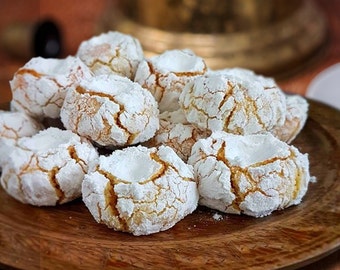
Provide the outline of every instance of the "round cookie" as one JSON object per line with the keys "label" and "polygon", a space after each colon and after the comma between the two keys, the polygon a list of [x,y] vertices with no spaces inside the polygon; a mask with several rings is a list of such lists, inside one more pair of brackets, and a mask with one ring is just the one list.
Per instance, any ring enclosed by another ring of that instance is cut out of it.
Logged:
{"label": "round cookie", "polygon": [[12,110],[22,111],[35,118],[43,118],[47,117],[52,118],[59,118],[60,110],[66,94],[66,88],[74,87],[84,78],[92,77],[93,75],[89,68],[78,58],[69,55],[67,58],[62,59],[58,59],[37,57],[33,58],[15,73],[13,78],[10,82],[10,85],[13,97],[11,103]]}
{"label": "round cookie", "polygon": [[93,37],[88,40],[82,42],[78,48],[77,55],[96,75],[107,74],[116,74],[133,80],[139,62],[145,57],[140,43],[135,37],[118,32],[110,31]]}
{"label": "round cookie", "polygon": [[272,130],[274,127],[283,125],[286,114],[286,101],[283,92],[274,84],[272,80],[254,74],[247,70],[237,69],[233,70],[211,71],[205,75],[199,77],[185,86],[180,96],[179,101],[188,121],[196,125],[201,128],[213,131],[224,131],[230,133],[243,135],[260,133]]}
{"label": "round cookie", "polygon": [[149,140],[155,133],[159,126],[158,111],[157,103],[151,93],[138,84],[133,82],[127,78],[116,75],[98,75],[86,81],[82,81],[78,87],[74,89],[70,89],[67,94],[61,112],[61,119],[65,127],[80,135],[88,138],[102,146],[110,147],[131,145]]}
{"label": "round cookie", "polygon": [[132,233],[134,235],[146,235],[169,229],[186,216],[196,209],[198,201],[198,193],[191,166],[184,163],[170,147],[162,146],[158,148],[148,148],[141,146],[134,146],[120,150],[116,150],[109,156],[100,156],[98,167],[85,176],[82,188],[83,200],[96,221],[116,230]]}
{"label": "round cookie", "polygon": [[309,105],[306,99],[301,96],[297,95],[286,95],[286,116],[284,124],[276,127],[270,132],[275,136],[281,140],[290,143],[293,141],[303,128],[307,120],[308,116],[308,111]]}
{"label": "round cookie", "polygon": [[22,112],[18,112],[4,111],[0,110],[0,170],[1,172],[2,164],[6,161],[8,152],[10,147],[15,144],[18,139],[22,137],[31,136],[37,133],[44,128],[42,124],[26,114]]}
{"label": "round cookie", "polygon": [[23,203],[39,206],[52,206],[65,203],[75,199],[81,196],[81,185],[85,174],[91,166],[95,166],[97,161],[98,155],[94,147],[88,141],[69,131],[55,128],[48,128],[31,137],[24,137],[18,140],[16,145],[9,148],[9,152],[3,166],[2,174],[0,179],[1,185],[8,194]]}
{"label": "round cookie", "polygon": [[193,147],[188,163],[192,165],[197,178],[200,197],[200,204],[226,213],[239,214],[244,214],[256,217],[261,217],[269,215],[274,211],[286,208],[290,206],[299,204],[307,191],[310,179],[308,155],[300,153],[297,148],[279,140],[270,133],[250,135],[235,135],[222,132],[214,132],[209,138],[199,140]]}
{"label": "round cookie", "polygon": [[174,111],[179,109],[178,98],[185,84],[193,80],[198,76],[206,73],[207,67],[203,59],[199,57],[189,50],[168,50],[159,55],[143,60],[139,65],[134,80],[150,91],[154,96],[159,105],[160,112],[169,111]]}
{"label": "round cookie", "polygon": [[22,137],[26,137],[31,136],[37,133],[44,128],[42,124],[23,112],[3,111],[0,110],[0,137],[12,140],[16,140]]}

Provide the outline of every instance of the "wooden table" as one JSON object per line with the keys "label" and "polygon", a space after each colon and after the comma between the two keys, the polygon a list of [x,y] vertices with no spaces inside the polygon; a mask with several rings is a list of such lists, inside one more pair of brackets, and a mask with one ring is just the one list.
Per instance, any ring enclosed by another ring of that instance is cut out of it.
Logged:
{"label": "wooden table", "polygon": [[[292,73],[288,76],[284,77],[276,78],[280,86],[288,92],[304,95],[306,92],[307,87],[313,78],[320,72],[326,68],[336,63],[340,62],[340,1],[336,0],[318,0],[316,1],[326,16],[329,27],[328,37],[325,44],[315,56],[314,58],[304,64],[303,66],[299,67]],[[9,56],[4,52],[0,50],[0,59],[1,63],[0,68],[0,103],[10,102],[11,98],[11,94],[8,81],[12,78],[15,71],[25,63],[22,60],[14,59]],[[339,250],[323,258],[316,258],[317,261],[300,269],[318,269],[333,270],[340,269],[340,250]],[[73,53],[65,51],[65,55]],[[0,19],[0,27],[1,25],[1,18]]]}

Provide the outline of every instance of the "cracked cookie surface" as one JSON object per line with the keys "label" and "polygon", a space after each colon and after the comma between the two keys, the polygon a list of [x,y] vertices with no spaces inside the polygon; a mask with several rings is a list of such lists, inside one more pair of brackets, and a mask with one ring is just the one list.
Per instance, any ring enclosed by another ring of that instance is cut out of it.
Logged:
{"label": "cracked cookie surface", "polygon": [[160,112],[179,110],[178,100],[184,86],[189,82],[193,80],[198,76],[205,74],[207,70],[207,67],[204,60],[196,55],[191,50],[168,50],[159,55],[157,55],[148,59],[144,59],[138,66],[134,80],[150,91],[152,93],[159,105]]}
{"label": "cracked cookie surface", "polygon": [[303,128],[307,120],[308,116],[308,109],[309,105],[305,98],[301,96],[297,95],[286,95],[286,116],[285,121],[282,126],[278,126],[274,128],[271,132],[274,136],[285,142],[290,143],[293,141]]}
{"label": "cracked cookie surface", "polygon": [[44,128],[42,124],[36,120],[25,113],[21,112],[3,111],[0,110],[0,137],[12,140],[16,140],[22,137],[31,136],[37,133]]}
{"label": "cracked cookie surface", "polygon": [[22,137],[31,136],[37,133],[44,128],[43,125],[25,113],[21,112],[17,112],[5,111],[0,110],[0,172],[1,170],[2,164],[6,161],[8,153],[10,147],[15,144],[18,139]]}
{"label": "cracked cookie surface", "polygon": [[269,133],[252,135],[235,135],[222,132],[214,132],[209,138],[200,140],[193,146],[192,153],[188,161],[193,167],[197,177],[200,197],[200,204],[227,213],[244,214],[256,217],[261,217],[269,215],[274,211],[286,208],[290,206],[299,204],[307,191],[310,179],[308,155],[300,153],[297,148],[279,140]]}
{"label": "cracked cookie surface", "polygon": [[31,137],[24,137],[18,140],[17,144],[9,148],[9,155],[3,165],[2,175],[0,179],[1,185],[8,194],[23,203],[39,206],[52,206],[65,203],[75,199],[81,196],[81,185],[84,175],[90,167],[95,165],[98,157],[97,152],[88,140],[81,138],[70,131],[62,130],[55,128],[48,128]]}
{"label": "cracked cookie surface", "polygon": [[148,148],[141,146],[135,146],[116,151],[109,156],[100,156],[98,166],[86,175],[82,186],[83,201],[97,222],[102,223],[115,230],[129,232],[135,235],[146,235],[169,229],[186,216],[196,209],[198,201],[198,191],[191,167],[183,162],[170,147],[164,146],[157,148]]}
{"label": "cracked cookie surface", "polygon": [[154,135],[159,126],[158,111],[157,103],[151,93],[138,84],[133,82],[127,78],[116,75],[98,75],[86,81],[82,81],[78,87],[69,91],[66,96],[65,101],[61,110],[61,119],[65,127],[80,135],[90,139],[100,145],[105,147],[126,146],[146,141]]}
{"label": "cracked cookie surface", "polygon": [[46,58],[38,57],[33,58],[15,73],[13,78],[10,82],[10,85],[13,97],[11,103],[12,109],[24,112],[29,115],[36,118],[59,118],[60,113],[60,109],[63,103],[66,93],[66,88],[74,87],[84,78],[89,78],[93,75],[89,68],[77,57],[69,56],[63,59]]}
{"label": "cracked cookie surface", "polygon": [[166,145],[172,148],[182,160],[186,162],[191,153],[191,148],[199,139],[208,137],[212,133],[208,130],[204,130],[200,129],[194,125],[186,121],[183,112],[180,110],[172,112],[165,112],[160,115],[160,128],[156,132],[155,136],[145,144],[149,147],[153,147],[162,145]]}
{"label": "cracked cookie surface", "polygon": [[210,71],[205,75],[199,77],[185,85],[179,98],[179,102],[186,116],[187,120],[201,128],[213,131],[224,131],[230,133],[242,135],[249,134],[254,134],[269,131],[275,127],[283,125],[286,113],[286,102],[284,94],[276,85],[273,80],[259,76],[248,70],[238,69],[227,69],[218,71]]}
{"label": "cracked cookie surface", "polygon": [[129,35],[113,31],[108,31],[110,32],[100,34],[82,42],[79,47],[76,54],[96,75],[107,74],[115,74],[126,77],[133,80],[138,64],[145,57],[139,40]]}

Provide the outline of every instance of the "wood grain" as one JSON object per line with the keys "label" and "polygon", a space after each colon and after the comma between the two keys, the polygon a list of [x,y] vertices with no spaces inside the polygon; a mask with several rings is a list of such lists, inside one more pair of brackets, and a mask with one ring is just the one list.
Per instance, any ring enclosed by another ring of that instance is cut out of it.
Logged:
{"label": "wood grain", "polygon": [[167,231],[147,236],[136,237],[126,233],[116,232],[102,225],[96,223],[80,199],[65,205],[54,207],[36,207],[22,204],[8,196],[3,189],[0,189],[0,262],[4,265],[21,269],[181,269],[234,269],[247,268],[256,269],[297,268],[319,259],[340,247],[340,119],[340,112],[318,103],[310,101],[310,116],[304,129],[294,142],[301,152],[309,153],[311,172],[317,179],[317,183],[311,183],[308,192],[300,205],[276,212],[270,216],[258,219],[246,216],[222,215],[222,220],[215,220],[212,216],[217,212],[201,207]]}

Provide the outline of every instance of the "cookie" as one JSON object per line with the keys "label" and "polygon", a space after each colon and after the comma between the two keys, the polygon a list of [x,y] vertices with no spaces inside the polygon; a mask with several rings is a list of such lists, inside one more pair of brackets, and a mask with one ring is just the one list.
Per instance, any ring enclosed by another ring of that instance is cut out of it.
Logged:
{"label": "cookie", "polygon": [[93,141],[101,146],[108,147],[119,147],[131,145],[146,141],[153,137],[156,131],[159,127],[158,108],[156,101],[149,91],[143,88],[138,84],[133,82],[127,78],[116,75],[98,75],[86,81],[81,82],[77,88],[69,90],[66,96],[65,101],[61,110],[61,120],[66,129],[70,130]]}
{"label": "cookie", "polygon": [[290,143],[296,138],[303,128],[306,122],[308,117],[308,113],[309,105],[306,99],[301,96],[297,95],[286,95],[286,114],[285,121],[282,126],[278,126],[274,128],[271,132],[272,134],[281,140]]}
{"label": "cookie", "polygon": [[200,197],[200,204],[226,213],[237,214],[244,214],[256,217],[267,216],[276,210],[280,210],[300,203],[307,190],[310,179],[308,155],[300,153],[297,148],[279,140],[270,133],[246,135],[236,135],[223,132],[214,132],[209,138],[199,140],[193,147],[188,163],[192,165],[197,178]]}
{"label": "cookie", "polygon": [[10,83],[12,94],[11,108],[14,110],[23,112],[35,118],[59,118],[60,114],[60,109],[63,103],[66,93],[66,88],[75,87],[83,78],[87,78],[93,76],[92,72],[89,69],[80,59],[69,55],[67,58],[61,59],[47,58],[37,57],[33,58],[17,71]]}
{"label": "cookie", "polygon": [[44,128],[42,124],[33,118],[23,112],[3,111],[0,110],[0,138],[4,138],[16,141],[18,139],[22,137],[28,137],[33,135],[37,133]]}
{"label": "cookie", "polygon": [[82,42],[79,47],[76,54],[96,75],[107,74],[114,74],[129,78],[133,81],[135,74],[139,62],[145,57],[139,40],[129,35],[113,31],[108,31],[110,32],[100,34]]}
{"label": "cookie", "polygon": [[24,137],[19,139],[9,150],[7,158],[3,165],[1,178],[0,179],[1,185],[8,194],[23,203],[39,206],[52,206],[69,202],[81,196],[81,186],[84,176],[90,167],[96,165],[98,156],[97,152],[90,142],[69,131],[55,128],[48,128],[31,137]]}
{"label": "cookie", "polygon": [[239,135],[254,134],[270,131],[277,126],[282,126],[285,120],[286,112],[286,103],[285,96],[280,88],[278,88],[272,80],[259,76],[248,70],[237,69],[233,70],[211,71],[205,75],[201,76],[190,82],[184,87],[179,99],[181,107],[185,114],[188,121],[203,129],[208,129],[212,131],[223,131]]}
{"label": "cookie", "polygon": [[109,156],[100,156],[97,168],[86,175],[84,179],[82,190],[83,201],[96,221],[116,230],[131,233],[135,235],[146,235],[169,229],[196,209],[198,201],[198,191],[191,167],[183,162],[170,147],[164,146],[157,148],[148,148],[141,146],[134,146],[120,150],[116,150]]}
{"label": "cookie", "polygon": [[188,122],[183,119],[183,113],[180,113],[181,109],[177,111],[161,113],[160,118],[160,127],[153,138],[147,142],[146,146],[153,147],[162,145],[166,145],[172,148],[181,159],[186,162],[191,153],[191,149],[194,143],[196,143],[199,139],[208,137],[212,133],[208,130],[202,130],[198,128],[194,125]]}
{"label": "cookie", "polygon": [[169,111],[174,111],[179,109],[178,98],[184,86],[189,82],[194,80],[198,76],[206,73],[207,67],[204,60],[195,54],[190,50],[168,50],[159,55],[154,56],[148,59],[144,59],[139,65],[134,80],[150,91],[154,96],[159,105],[160,112]]}

